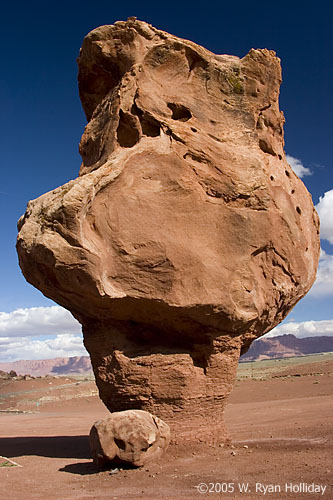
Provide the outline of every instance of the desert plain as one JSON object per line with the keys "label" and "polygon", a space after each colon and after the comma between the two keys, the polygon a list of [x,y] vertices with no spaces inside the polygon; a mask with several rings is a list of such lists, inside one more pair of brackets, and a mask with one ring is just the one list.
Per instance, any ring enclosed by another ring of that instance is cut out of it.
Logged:
{"label": "desert plain", "polygon": [[239,365],[237,381],[229,399],[225,416],[227,428],[230,434],[230,444],[219,443],[218,434],[214,445],[209,444],[192,435],[178,439],[175,433],[164,457],[157,462],[135,469],[123,469],[116,465],[101,471],[96,470],[90,456],[88,433],[93,422],[108,416],[108,411],[99,398],[95,383],[90,377],[45,377],[23,380],[1,380],[0,395],[0,456],[0,497],[7,500],[86,500],[155,499],[216,498],[256,500],[261,498],[282,499],[332,499],[332,479],[333,405],[332,389],[333,353],[327,353],[290,359],[243,363]]}

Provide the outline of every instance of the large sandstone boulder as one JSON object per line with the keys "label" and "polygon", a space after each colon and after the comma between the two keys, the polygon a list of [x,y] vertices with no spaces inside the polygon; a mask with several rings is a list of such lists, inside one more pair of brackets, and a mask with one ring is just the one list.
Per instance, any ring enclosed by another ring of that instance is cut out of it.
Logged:
{"label": "large sandstone boulder", "polygon": [[283,114],[279,111],[278,100],[281,77],[280,62],[273,51],[252,49],[243,59],[228,55],[216,55],[195,44],[160,31],[131,17],[127,22],[97,28],[86,36],[78,59],[80,96],[88,121],[80,145],[82,161],[79,177],[29,203],[25,214],[20,220],[17,246],[20,265],[27,280],[49,297],[68,309],[82,323],[85,345],[90,354],[101,398],[111,411],[135,408],[147,410],[172,422],[185,422],[186,431],[197,433],[196,422],[217,423],[223,438],[222,412],[225,399],[232,387],[240,353],[247,350],[252,341],[277,325],[309,290],[315,278],[319,254],[319,223],[309,193],[287,163],[283,147]]}
{"label": "large sandstone boulder", "polygon": [[170,441],[170,429],[168,425],[156,416],[152,415],[148,412],[140,410],[126,410],[128,411],[114,412],[109,418],[95,422],[90,431],[90,446],[94,463],[101,468],[111,463],[130,465],[137,467],[143,466],[150,461],[159,459],[165,451]]}

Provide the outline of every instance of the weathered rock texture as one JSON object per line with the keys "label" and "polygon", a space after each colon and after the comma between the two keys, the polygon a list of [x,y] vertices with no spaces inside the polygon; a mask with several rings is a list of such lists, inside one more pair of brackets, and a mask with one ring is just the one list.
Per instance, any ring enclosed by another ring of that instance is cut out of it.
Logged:
{"label": "weathered rock texture", "polygon": [[266,333],[281,321],[311,286],[315,278],[319,254],[318,219],[308,192],[286,161],[283,146],[283,114],[279,111],[278,99],[281,76],[280,62],[273,51],[252,49],[244,58],[214,54],[192,42],[180,39],[132,18],[127,21],[94,29],[84,40],[78,61],[80,95],[88,121],[79,147],[83,161],[78,178],[29,203],[25,215],[19,222],[18,250],[20,265],[27,280],[48,296],[71,311],[82,324],[85,345],[90,354],[101,398],[110,410],[145,409],[164,418],[185,419],[188,430],[197,417],[221,423],[224,400],[232,388],[240,352],[246,350],[254,339]]}
{"label": "weathered rock texture", "polygon": [[159,459],[165,451],[170,441],[170,429],[168,425],[156,416],[152,415],[148,412],[140,410],[128,410],[113,413],[111,417],[107,419],[95,422],[90,432],[90,446],[94,462],[99,467],[107,466],[109,462],[132,465],[138,467],[145,465],[149,461]]}

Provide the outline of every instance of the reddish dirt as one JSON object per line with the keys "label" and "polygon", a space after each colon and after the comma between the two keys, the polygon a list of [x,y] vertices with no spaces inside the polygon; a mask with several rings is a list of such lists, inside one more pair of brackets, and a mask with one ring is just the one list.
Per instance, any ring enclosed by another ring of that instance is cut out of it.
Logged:
{"label": "reddish dirt", "polygon": [[[23,467],[0,467],[0,496],[6,500],[47,500],[152,499],[218,498],[255,500],[266,497],[273,499],[333,499],[332,480],[333,405],[332,390],[332,361],[288,368],[285,373],[281,370],[268,380],[246,380],[237,382],[226,409],[226,422],[234,443],[229,447],[209,446],[203,442],[180,442],[170,445],[164,458],[143,468],[115,471],[96,471],[91,461],[87,436],[93,421],[107,416],[108,412],[95,394],[95,383],[85,381],[79,382],[62,378],[19,381],[0,381],[0,416],[0,455],[12,459]],[[313,484],[326,487],[324,494],[303,491],[306,486],[311,489]],[[211,492],[200,493],[197,486],[204,482]],[[8,408],[32,412],[16,414],[4,412]],[[239,490],[248,483],[248,493]],[[45,397],[37,407],[35,402],[41,397]],[[288,491],[291,485],[295,488],[295,492]]]}

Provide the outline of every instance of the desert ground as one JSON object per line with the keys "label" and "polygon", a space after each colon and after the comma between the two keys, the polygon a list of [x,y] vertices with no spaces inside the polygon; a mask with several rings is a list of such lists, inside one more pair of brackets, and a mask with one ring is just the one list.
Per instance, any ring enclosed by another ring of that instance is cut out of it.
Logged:
{"label": "desert ground", "polygon": [[99,399],[94,381],[85,378],[47,377],[24,380],[0,380],[0,495],[3,500],[32,500],[151,499],[216,498],[256,500],[261,498],[280,499],[333,499],[332,483],[333,401],[332,393],[333,353],[282,360],[240,363],[237,382],[230,397],[225,417],[232,440],[231,446],[211,446],[204,442],[172,442],[163,458],[140,469],[120,469],[116,467],[101,471],[96,470],[90,457],[88,435],[92,422],[108,416],[108,411]]}

